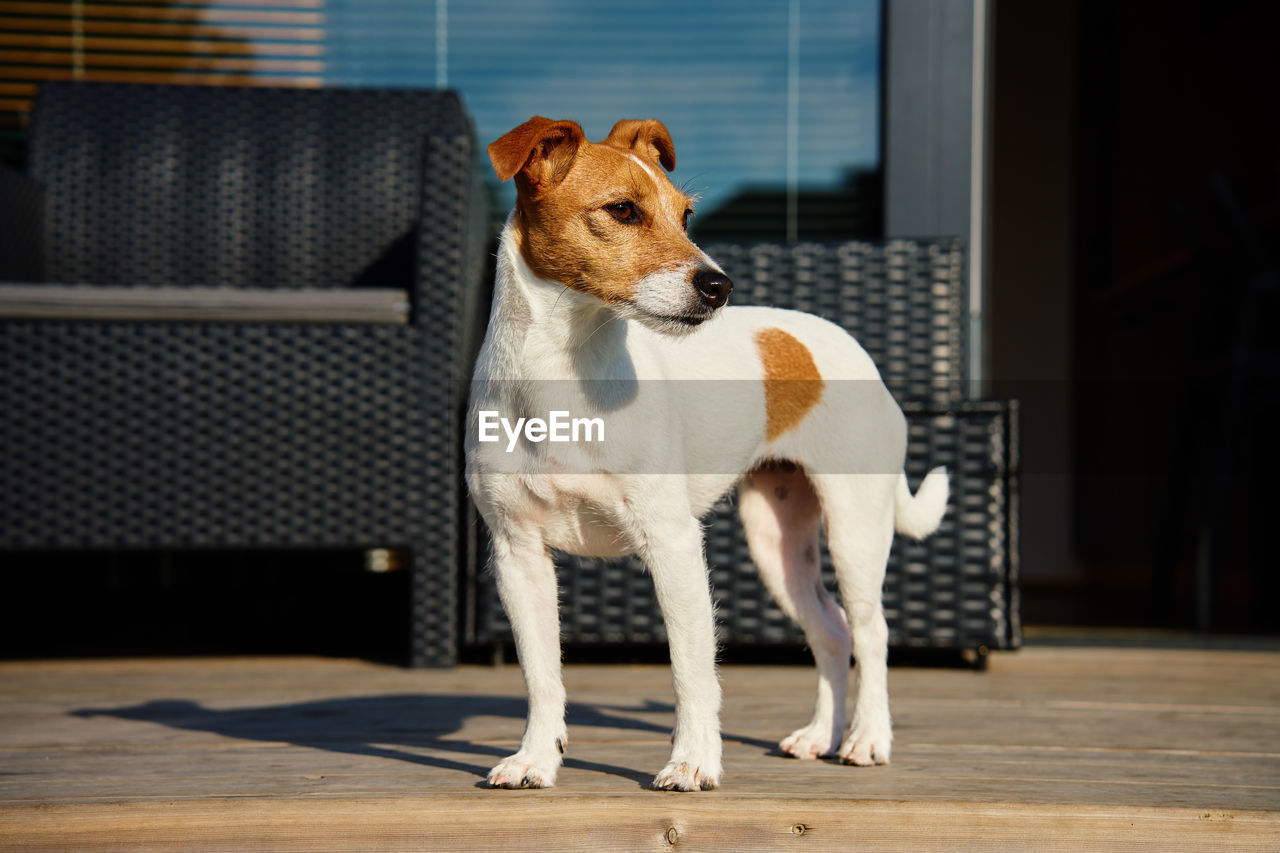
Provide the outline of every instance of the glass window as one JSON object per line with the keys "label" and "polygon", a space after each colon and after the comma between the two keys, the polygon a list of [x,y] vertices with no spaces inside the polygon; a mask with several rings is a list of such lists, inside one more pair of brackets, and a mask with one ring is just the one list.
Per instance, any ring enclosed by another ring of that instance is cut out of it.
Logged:
{"label": "glass window", "polygon": [[[20,136],[39,79],[70,79],[251,85],[448,86],[463,93],[483,146],[534,114],[577,120],[591,139],[603,138],[618,118],[659,118],[670,129],[677,148],[676,181],[702,197],[693,230],[698,239],[813,239],[879,236],[881,230],[881,0],[653,0],[642,5],[579,0],[213,0],[205,3],[123,2],[0,2],[0,132]],[[514,192],[510,185],[494,188],[499,210],[509,209]]]}
{"label": "glass window", "polygon": [[[591,139],[601,139],[620,118],[658,118],[669,128],[677,149],[676,181],[701,197],[693,231],[699,239],[878,237],[881,229],[880,166],[881,0],[710,0],[659,0],[642,4],[601,3],[596,0],[491,0],[429,4],[390,0],[329,0],[328,80],[349,85],[448,85],[464,94],[483,146],[535,114],[578,121]],[[504,216],[515,192],[509,184],[496,192]]]}
{"label": "glass window", "polygon": [[327,17],[324,0],[213,0],[201,3],[149,2],[145,0],[27,0],[23,2],[0,2],[0,160],[19,166],[24,159],[26,131],[38,84],[45,80],[77,80],[120,83],[176,83],[202,85],[317,86],[325,85]]}

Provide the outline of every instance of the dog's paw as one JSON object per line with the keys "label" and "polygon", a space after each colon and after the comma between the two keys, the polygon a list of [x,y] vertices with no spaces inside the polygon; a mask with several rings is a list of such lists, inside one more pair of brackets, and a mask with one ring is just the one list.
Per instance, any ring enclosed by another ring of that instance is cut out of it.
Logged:
{"label": "dog's paw", "polygon": [[850,765],[863,766],[884,765],[889,764],[892,740],[891,730],[887,727],[869,727],[855,726],[840,746],[838,754],[842,763]]}
{"label": "dog's paw", "polygon": [[814,759],[821,756],[833,754],[838,746],[837,736],[831,726],[820,726],[812,723],[795,731],[779,743],[780,750],[787,755],[801,759]]}
{"label": "dog's paw", "polygon": [[525,753],[519,752],[498,763],[488,774],[486,783],[495,788],[548,788],[554,786],[559,763],[554,761],[539,762],[531,760]]}
{"label": "dog's paw", "polygon": [[679,762],[672,760],[653,780],[652,786],[655,790],[686,791],[710,790],[719,787],[721,772],[719,767],[695,765],[687,762]]}

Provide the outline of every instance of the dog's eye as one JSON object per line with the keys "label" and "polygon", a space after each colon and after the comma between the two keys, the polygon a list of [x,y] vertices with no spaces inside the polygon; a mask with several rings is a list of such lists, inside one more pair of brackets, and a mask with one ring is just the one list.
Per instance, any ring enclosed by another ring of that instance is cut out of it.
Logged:
{"label": "dog's eye", "polygon": [[682,220],[682,227],[686,232],[688,229],[689,221],[694,212],[690,209],[686,209],[683,213]]}
{"label": "dog's eye", "polygon": [[605,205],[605,208],[616,221],[625,224],[640,224],[642,217],[640,210],[633,202],[626,201]]}

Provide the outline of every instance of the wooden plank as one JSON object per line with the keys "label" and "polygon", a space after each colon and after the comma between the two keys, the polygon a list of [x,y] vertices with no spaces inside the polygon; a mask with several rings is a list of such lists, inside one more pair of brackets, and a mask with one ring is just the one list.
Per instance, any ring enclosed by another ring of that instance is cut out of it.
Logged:
{"label": "wooden plank", "polygon": [[[0,779],[0,810],[8,806],[128,801],[140,804],[218,798],[273,798],[283,796],[396,796],[430,792],[461,799],[486,795],[480,786],[490,766],[518,748],[519,724],[511,719],[509,738],[480,741],[450,737],[421,743],[390,735],[364,741],[336,734],[255,741],[243,736],[218,741],[215,732],[202,732],[203,739],[141,745],[119,740],[75,748],[2,751],[7,775]],[[726,743],[724,795],[825,796],[833,799],[998,802],[1086,806],[1101,803],[1135,808],[1181,806],[1227,811],[1275,811],[1280,789],[1273,760],[1243,761],[1218,757],[1131,757],[1103,760],[1069,755],[1052,758],[1027,754],[1011,759],[972,753],[924,752],[904,743],[889,767],[859,770],[828,761],[796,761],[754,744]],[[670,741],[601,743],[578,726],[570,725],[570,746],[554,794],[644,796],[649,781],[665,761]]]}
{"label": "wooden plank", "polygon": [[34,97],[37,90],[37,84],[0,82],[0,95],[13,96]]}
{"label": "wooden plank", "polygon": [[[234,8],[195,8],[164,5],[140,5],[83,3],[76,6],[69,5],[65,7],[69,16],[75,14],[87,21],[95,18],[124,19],[144,21],[168,21],[258,23],[285,24],[299,26],[314,26],[324,24],[324,13],[291,11],[268,11]],[[50,4],[37,2],[16,2],[12,0],[0,0],[0,14],[47,15],[55,9]]]}
{"label": "wooden plank", "polygon": [[[479,786],[488,767],[518,746],[526,706],[516,666],[417,672],[359,662],[306,658],[20,662],[0,664],[0,841],[0,849],[74,849],[85,846],[139,849],[405,849],[672,849],[663,833],[675,826],[680,849],[784,849],[801,843],[826,849],[1079,849],[1090,845],[1130,849],[1267,849],[1280,832],[1279,655],[1272,653],[1035,648],[993,658],[990,671],[896,668],[889,672],[897,735],[893,765],[866,769],[780,757],[774,742],[809,716],[814,677],[809,667],[723,666],[726,779],[723,790],[685,796],[653,793],[644,786],[665,760],[672,717],[670,674],[665,666],[566,666],[570,743],[557,788],[546,791],[488,791]],[[807,827],[800,837],[783,832],[799,822]]]}
{"label": "wooden plank", "polygon": [[1203,851],[1208,849],[1273,850],[1280,827],[1273,813],[1240,812],[1229,815],[1194,809],[1124,809],[1101,805],[1081,809],[1008,803],[979,806],[963,802],[834,802],[824,798],[786,798],[653,794],[640,798],[600,797],[547,797],[545,792],[490,792],[486,798],[469,800],[465,809],[447,798],[429,796],[180,802],[139,809],[110,804],[0,810],[0,850],[31,851],[69,849],[298,850],[690,850],[992,850],[1029,849],[1074,851],[1104,843],[1111,850]]}
{"label": "wooden plank", "polygon": [[285,57],[319,57],[324,55],[324,45],[319,43],[295,43],[182,39],[140,39],[106,36],[86,36],[77,40],[70,36],[29,33],[0,33],[0,45],[41,49],[97,51],[117,51],[238,56]]}

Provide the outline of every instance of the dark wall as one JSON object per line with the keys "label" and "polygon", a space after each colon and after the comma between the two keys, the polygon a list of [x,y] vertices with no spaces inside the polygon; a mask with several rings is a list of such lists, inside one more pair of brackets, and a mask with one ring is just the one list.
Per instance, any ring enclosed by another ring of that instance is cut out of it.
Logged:
{"label": "dark wall", "polygon": [[994,378],[1070,379],[1063,392],[1027,408],[1025,518],[1027,613],[1029,621],[1190,626],[1242,631],[1275,631],[1276,560],[1264,547],[1266,486],[1278,472],[1272,438],[1277,410],[1274,293],[1258,285],[1274,261],[1280,193],[1280,63],[1273,45],[1280,18],[1274,4],[1182,1],[1030,4],[1005,1],[996,5],[992,222],[991,370]]}
{"label": "dark wall", "polygon": [[1071,621],[1071,614],[1037,611],[1036,591],[1078,586],[1083,577],[1071,550],[1070,435],[1070,393],[1072,338],[1073,200],[1077,179],[1074,156],[1077,40],[1074,11],[1071,3],[996,3],[992,45],[989,226],[990,287],[986,304],[989,394],[1023,399],[1022,575],[1031,597],[1026,604],[1031,620]]}

